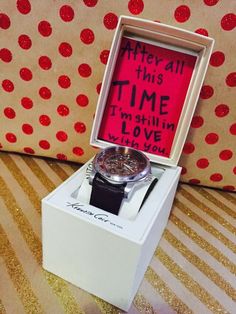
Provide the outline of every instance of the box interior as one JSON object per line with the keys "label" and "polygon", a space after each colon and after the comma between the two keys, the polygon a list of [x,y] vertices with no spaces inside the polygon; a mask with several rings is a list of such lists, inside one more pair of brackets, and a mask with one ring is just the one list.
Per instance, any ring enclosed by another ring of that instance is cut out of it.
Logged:
{"label": "box interior", "polygon": [[[134,220],[142,208],[144,203],[147,199],[152,190],[154,185],[158,184],[158,182],[165,171],[165,167],[152,167],[152,175],[150,176],[148,181],[142,181],[146,184],[141,184],[134,186],[128,198],[123,198],[119,211],[119,216],[125,219]],[[74,191],[72,192],[71,196],[80,201],[86,204],[90,204],[90,198],[92,191],[92,187],[89,181],[90,176],[92,171],[92,162],[88,164],[84,178],[81,185]]]}
{"label": "box interior", "polygon": [[173,184],[179,176],[180,168],[176,167],[166,168],[165,171],[160,172],[160,168],[156,165],[152,164],[152,171],[159,179],[152,192],[135,219],[131,220],[120,217],[88,204],[80,201],[76,198],[78,188],[86,175],[86,170],[88,166],[89,162],[80,169],[44,199],[44,203],[54,207],[61,211],[65,212],[72,215],[77,219],[81,219],[96,226],[106,229],[110,232],[117,234],[120,236],[132,239],[136,242],[142,242],[148,229],[152,224],[162,207],[162,203],[166,198]]}

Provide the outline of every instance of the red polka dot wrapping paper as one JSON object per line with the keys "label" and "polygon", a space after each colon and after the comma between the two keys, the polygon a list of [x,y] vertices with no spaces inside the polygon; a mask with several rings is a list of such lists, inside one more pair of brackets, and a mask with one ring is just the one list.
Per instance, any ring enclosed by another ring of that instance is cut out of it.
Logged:
{"label": "red polka dot wrapping paper", "polygon": [[236,52],[235,40],[236,36],[236,0],[194,0],[190,1],[176,0],[169,1],[131,0],[66,0],[62,1],[44,0],[38,1],[22,0],[12,1],[2,0],[0,6],[0,111],[0,149],[4,150],[74,161],[83,163],[98,151],[88,144],[98,97],[111,43],[117,23],[119,15],[129,15],[164,23],[196,32],[215,39],[215,45],[197,106],[179,164],[183,167],[181,181],[235,191],[236,187],[236,66],[235,58]]}

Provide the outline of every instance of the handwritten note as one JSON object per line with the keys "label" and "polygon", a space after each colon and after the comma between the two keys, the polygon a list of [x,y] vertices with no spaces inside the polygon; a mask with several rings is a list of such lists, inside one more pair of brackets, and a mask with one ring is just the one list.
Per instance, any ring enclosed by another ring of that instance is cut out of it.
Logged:
{"label": "handwritten note", "polygon": [[158,155],[169,157],[178,123],[188,88],[193,72],[196,60],[196,56],[128,38],[123,37],[121,43],[120,49],[116,63],[104,113],[100,128],[98,137],[103,140],[121,145],[132,147],[136,149]]}

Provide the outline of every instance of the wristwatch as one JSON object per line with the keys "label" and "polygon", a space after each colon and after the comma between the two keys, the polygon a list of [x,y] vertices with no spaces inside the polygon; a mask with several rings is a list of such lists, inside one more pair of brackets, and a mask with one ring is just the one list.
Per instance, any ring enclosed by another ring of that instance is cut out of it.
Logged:
{"label": "wristwatch", "polygon": [[135,187],[141,184],[147,184],[151,179],[151,168],[149,159],[141,152],[131,148],[122,146],[111,146],[100,151],[95,157],[92,163],[92,170],[90,174],[89,183],[92,187],[92,190],[90,200],[90,204],[117,215],[119,211],[123,198],[129,198]]}

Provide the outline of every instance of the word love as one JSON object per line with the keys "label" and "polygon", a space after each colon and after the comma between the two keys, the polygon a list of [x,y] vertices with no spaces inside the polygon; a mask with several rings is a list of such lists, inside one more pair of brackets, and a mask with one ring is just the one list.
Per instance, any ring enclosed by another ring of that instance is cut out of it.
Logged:
{"label": "word love", "polygon": [[124,135],[130,135],[130,134],[135,138],[139,137],[140,135],[144,136],[145,139],[148,140],[152,139],[155,142],[157,142],[161,140],[161,131],[155,130],[151,130],[145,127],[136,126],[132,129],[133,128],[129,127],[126,121],[123,121],[122,124],[122,128],[121,133]]}

